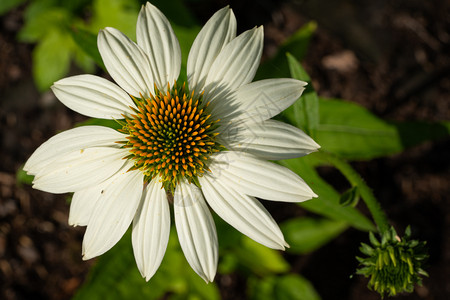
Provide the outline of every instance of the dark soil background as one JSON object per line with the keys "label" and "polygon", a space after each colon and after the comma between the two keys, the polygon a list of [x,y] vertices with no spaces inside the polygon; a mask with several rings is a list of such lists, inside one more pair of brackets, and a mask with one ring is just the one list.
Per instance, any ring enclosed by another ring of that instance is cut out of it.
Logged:
{"label": "dark soil background", "polygon": [[[390,0],[366,1],[347,0],[325,1],[220,1],[190,0],[190,7],[203,23],[217,9],[230,3],[237,17],[239,32],[260,24],[265,24],[265,59],[274,54],[279,44],[308,21],[317,20],[318,30],[311,43],[304,64],[321,96],[344,98],[361,104],[382,118],[400,121],[440,121],[449,119],[450,63],[450,9],[448,1]],[[33,83],[31,72],[33,45],[19,44],[15,38],[23,23],[23,6],[0,17],[0,254],[0,299],[69,299],[83,282],[92,263],[81,261],[81,242],[84,229],[69,227],[67,223],[69,206],[66,195],[54,195],[16,185],[16,172],[39,145],[59,131],[68,129],[85,118],[63,106],[51,92],[38,93]],[[449,154],[450,139],[418,145],[398,155],[353,164],[375,192],[393,225],[401,233],[409,223],[416,238],[428,241],[430,256],[428,270],[431,278],[425,278],[423,287],[417,287],[413,294],[401,295],[396,299],[450,299],[450,249],[449,230],[450,216],[447,198],[450,193],[449,182]],[[367,240],[367,234],[350,229],[334,241],[310,255],[300,256],[285,255],[295,270],[311,280],[323,299],[380,299],[379,295],[366,289],[367,280],[359,276],[350,277],[357,265],[355,259],[360,241]],[[217,281],[224,299],[244,299],[245,278],[237,276],[218,276]],[[332,168],[321,168],[320,173],[340,191],[346,188],[346,181]],[[268,207],[278,221],[292,216],[291,206],[273,204]]]}

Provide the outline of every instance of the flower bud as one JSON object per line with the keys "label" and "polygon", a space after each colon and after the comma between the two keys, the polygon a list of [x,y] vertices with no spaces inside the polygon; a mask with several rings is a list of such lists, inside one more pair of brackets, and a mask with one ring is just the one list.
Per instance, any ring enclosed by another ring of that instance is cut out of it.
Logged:
{"label": "flower bud", "polygon": [[402,240],[397,234],[393,227],[381,235],[381,241],[378,240],[371,231],[369,237],[371,245],[361,243],[360,251],[367,256],[366,258],[356,257],[360,263],[360,267],[356,273],[370,278],[368,285],[369,288],[379,293],[383,298],[386,293],[390,296],[394,296],[399,293],[406,292],[412,293],[415,284],[422,285],[421,276],[429,276],[422,268],[425,260],[428,256],[425,247],[426,242],[419,241],[410,239],[411,233],[409,225]]}

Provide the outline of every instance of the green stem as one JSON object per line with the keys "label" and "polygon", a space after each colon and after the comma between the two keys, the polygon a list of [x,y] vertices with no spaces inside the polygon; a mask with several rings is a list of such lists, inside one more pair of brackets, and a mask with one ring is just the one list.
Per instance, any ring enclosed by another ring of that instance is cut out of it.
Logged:
{"label": "green stem", "polygon": [[330,153],[319,151],[314,154],[320,159],[328,162],[338,169],[347,179],[353,186],[357,186],[360,193],[361,197],[367,206],[377,226],[380,233],[382,234],[388,230],[389,230],[389,225],[386,216],[379,203],[376,199],[372,191],[364,181],[360,175],[353,169],[351,165],[344,160]]}

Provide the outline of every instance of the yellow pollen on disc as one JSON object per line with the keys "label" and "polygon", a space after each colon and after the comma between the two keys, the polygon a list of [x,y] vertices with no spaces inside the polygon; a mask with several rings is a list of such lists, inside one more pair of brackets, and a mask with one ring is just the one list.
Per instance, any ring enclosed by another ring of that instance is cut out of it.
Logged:
{"label": "yellow pollen on disc", "polygon": [[210,115],[204,112],[209,103],[203,100],[203,93],[194,98],[194,92],[189,92],[184,84],[180,89],[175,83],[174,87],[168,86],[166,93],[155,88],[155,93],[149,97],[132,98],[137,107],[131,116],[125,116],[125,121],[117,121],[123,126],[120,131],[128,135],[128,142],[123,146],[129,148],[130,154],[126,158],[134,159],[134,169],[139,169],[144,173],[146,182],[158,176],[167,190],[172,191],[183,176],[190,182],[198,183],[197,177],[202,175],[207,168],[207,160],[212,153],[225,149],[216,140],[217,133],[213,132],[218,121],[210,121]]}

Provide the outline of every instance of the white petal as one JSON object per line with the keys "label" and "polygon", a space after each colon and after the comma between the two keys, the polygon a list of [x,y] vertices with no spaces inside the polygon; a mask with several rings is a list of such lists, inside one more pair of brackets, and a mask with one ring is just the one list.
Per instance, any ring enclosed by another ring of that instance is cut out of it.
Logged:
{"label": "white petal", "polygon": [[240,126],[229,126],[218,136],[224,142],[222,143],[227,149],[247,152],[255,155],[262,159],[273,160],[279,160],[300,157],[308,154],[320,148],[320,146],[316,143],[306,134],[298,128],[285,123],[273,120],[267,120],[260,123],[245,123]]}
{"label": "white petal", "polygon": [[264,199],[285,202],[299,202],[307,200],[317,196],[299,176],[287,168],[276,164],[258,159],[251,155],[241,152],[220,152],[219,154],[210,156],[216,162],[209,167],[218,179],[226,178],[227,184],[238,192]]}
{"label": "white petal", "polygon": [[116,29],[108,27],[100,31],[98,37],[98,48],[104,63],[109,73],[112,77],[125,91],[134,96],[139,98],[141,93],[145,96],[149,96],[149,93],[153,91],[154,86],[152,73],[150,69],[150,63],[148,58],[144,51],[121,32]]}
{"label": "white petal", "polygon": [[236,19],[232,10],[227,6],[218,11],[211,17],[198,34],[191,48],[187,62],[187,76],[190,90],[194,90],[197,94],[203,90],[206,77],[213,63],[217,56],[226,44],[236,37]]}
{"label": "white petal", "polygon": [[184,181],[180,181],[176,188],[174,196],[174,202],[175,222],[179,240],[182,249],[188,262],[195,272],[207,282],[212,282],[216,273],[218,258],[218,243],[215,225],[210,212],[204,200],[200,190],[193,184],[189,184]]}
{"label": "white petal", "polygon": [[214,61],[209,72],[205,82],[205,99],[212,101],[219,99],[223,100],[232,92],[241,86],[252,81],[260,62],[263,45],[263,28],[259,27],[247,31],[238,36],[225,46]]}
{"label": "white petal", "polygon": [[107,186],[103,190],[99,191],[102,196],[96,201],[94,209],[88,223],[83,242],[83,259],[86,260],[102,254],[107,251],[119,241],[130,225],[136,213],[141,197],[143,189],[143,173],[138,170],[127,172],[128,168],[132,166],[131,161],[123,170],[119,172],[110,179]]}
{"label": "white petal", "polygon": [[70,207],[69,219],[68,223],[72,226],[86,226],[94,209],[96,203],[101,197],[101,192],[105,187],[108,181],[106,181],[92,187],[81,190],[74,193],[72,199]]}
{"label": "white petal", "polygon": [[60,101],[69,108],[77,112],[90,117],[108,119],[123,119],[123,114],[129,115],[133,112],[129,106],[136,108],[129,95],[115,84],[103,78],[92,75],[79,75],[77,76],[69,77],[58,81],[52,86],[52,90]]}
{"label": "white petal", "polygon": [[162,12],[153,5],[148,2],[140,11],[137,23],[137,42],[147,53],[153,73],[153,78],[158,88],[161,89],[167,88],[167,83],[172,85],[179,75],[181,64],[181,50],[177,39],[169,22]]}
{"label": "white petal", "polygon": [[70,152],[65,155],[60,157],[47,165],[36,174],[33,183],[33,188],[52,193],[60,193],[73,192],[93,186],[104,181],[121,169],[125,162],[122,158],[129,154],[128,150],[108,147],[93,147],[89,148]]}
{"label": "white petal", "polygon": [[126,136],[119,132],[110,128],[102,126],[82,126],[62,132],[54,136],[40,146],[35,151],[25,164],[23,169],[30,174],[35,175],[41,171],[45,166],[54,161],[71,152],[96,146],[99,147],[104,146],[111,147],[118,146],[117,141],[124,141]]}
{"label": "white petal", "polygon": [[232,95],[226,103],[229,103],[217,108],[214,114],[219,116],[220,119],[228,121],[228,124],[233,124],[237,121],[254,122],[261,122],[273,117],[293,104],[301,95],[305,88],[306,83],[295,79],[287,79],[269,79],[253,82],[240,87],[235,94]]}
{"label": "white petal", "polygon": [[199,178],[202,190],[208,203],[211,207],[221,218],[241,232],[257,242],[270,248],[284,250],[284,247],[287,246],[282,233],[278,226],[269,213],[258,200],[238,192],[231,187],[227,185],[227,180],[220,176],[215,178],[208,173]]}
{"label": "white petal", "polygon": [[74,193],[71,201],[69,217],[68,223],[72,226],[84,226],[88,225],[89,220],[94,210],[96,204],[98,200],[102,198],[103,193],[107,186],[109,186],[114,177],[113,175],[111,178],[93,186],[82,190],[80,190]]}
{"label": "white petal", "polygon": [[132,240],[135,259],[141,274],[147,281],[154,275],[161,263],[168,244],[170,229],[170,212],[167,197],[165,191],[161,186],[161,184],[157,178],[154,178],[147,186],[142,196],[141,203],[139,208],[133,221]]}

